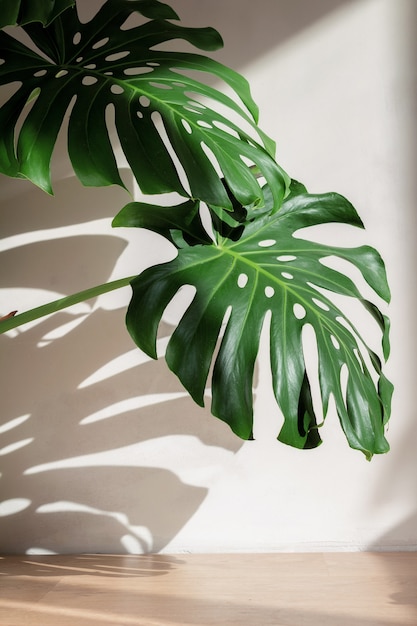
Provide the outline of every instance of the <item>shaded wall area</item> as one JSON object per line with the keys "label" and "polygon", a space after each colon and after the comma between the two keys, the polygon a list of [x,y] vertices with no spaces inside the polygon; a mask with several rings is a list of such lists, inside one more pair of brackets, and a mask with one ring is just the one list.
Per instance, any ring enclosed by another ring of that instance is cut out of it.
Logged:
{"label": "shaded wall area", "polygon": [[[352,200],[368,227],[361,241],[376,245],[386,261],[394,299],[389,311],[393,321],[392,356],[387,369],[397,388],[389,434],[392,452],[369,463],[347,447],[334,415],[330,415],[324,430],[324,445],[318,450],[300,453],[275,442],[281,419],[270,390],[266,355],[261,353],[255,417],[257,441],[244,443],[234,437],[226,426],[192,403],[163,361],[151,362],[135,349],[124,327],[124,311],[130,295],[128,288],[87,303],[0,338],[1,379],[0,384],[0,551],[5,552],[102,552],[304,550],[411,548],[417,546],[416,517],[415,408],[413,398],[416,344],[413,316],[415,293],[412,269],[415,265],[415,65],[409,42],[415,41],[413,0],[297,0],[248,2],[241,0],[172,0],[185,24],[218,27],[226,44],[216,57],[246,74],[261,111],[261,124],[278,143],[279,161],[313,191],[339,190]],[[48,198],[24,182],[0,178],[0,231],[5,241],[0,253],[0,313],[24,309],[95,284],[141,271],[149,263],[166,259],[173,251],[141,232],[111,231],[110,219],[130,198],[119,189],[84,190],[72,176],[60,137],[55,170],[55,199]],[[159,342],[162,355],[172,327],[165,322]]]}

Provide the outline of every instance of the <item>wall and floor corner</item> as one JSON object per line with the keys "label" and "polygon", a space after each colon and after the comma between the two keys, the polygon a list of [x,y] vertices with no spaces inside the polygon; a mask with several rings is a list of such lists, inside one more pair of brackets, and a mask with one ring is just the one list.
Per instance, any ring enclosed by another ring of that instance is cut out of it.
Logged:
{"label": "wall and floor corner", "polygon": [[[0,447],[0,551],[21,553],[282,551],[415,549],[417,545],[417,472],[414,391],[416,332],[413,322],[416,220],[413,202],[415,187],[416,74],[413,45],[416,12],[414,0],[262,0],[255,5],[247,0],[171,0],[185,24],[217,27],[225,39],[225,49],[214,56],[242,72],[248,78],[261,112],[261,125],[278,143],[278,160],[292,176],[304,181],[311,192],[337,191],[349,197],[366,224],[367,233],[354,236],[378,248],[386,262],[392,291],[392,353],[387,370],[396,387],[389,437],[392,452],[369,463],[347,447],[334,415],[330,415],[323,430],[324,446],[311,452],[292,450],[275,441],[281,419],[269,389],[267,363],[261,351],[257,387],[254,442],[236,440],[226,426],[192,403],[163,362],[149,362],[133,345],[124,328],[124,308],[130,296],[128,288],[1,336]],[[138,232],[111,231],[110,218],[127,200],[122,190],[85,190],[75,181],[65,158],[58,155],[54,200],[21,181],[0,180],[1,257],[0,314],[15,308],[22,310],[98,283],[141,271],[144,257],[137,255],[138,246],[158,261],[171,254]],[[166,336],[177,312],[172,310],[166,318]],[[328,229],[321,236],[335,238],[338,230]],[[92,12],[95,3],[83,1],[80,5]]]}

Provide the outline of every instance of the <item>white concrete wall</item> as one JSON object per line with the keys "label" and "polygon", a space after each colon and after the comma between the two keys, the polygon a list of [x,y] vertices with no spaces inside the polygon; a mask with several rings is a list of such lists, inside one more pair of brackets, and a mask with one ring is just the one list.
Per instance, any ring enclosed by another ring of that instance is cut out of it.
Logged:
{"label": "white concrete wall", "polygon": [[[208,412],[193,405],[163,362],[149,362],[133,345],[124,328],[124,310],[129,298],[129,288],[1,336],[0,438],[0,550],[4,552],[81,552],[282,551],[417,548],[417,442],[414,400],[416,331],[413,323],[416,220],[413,201],[414,189],[416,94],[413,31],[417,16],[414,0],[261,0],[172,0],[185,24],[217,27],[223,35],[226,49],[214,56],[241,71],[248,78],[261,111],[261,125],[278,143],[278,159],[290,174],[316,192],[335,190],[346,195],[356,206],[368,229],[357,241],[374,244],[385,258],[394,299],[388,310],[393,323],[392,355],[386,370],[396,386],[389,436],[392,452],[367,463],[361,454],[348,448],[334,415],[330,415],[323,430],[324,445],[315,451],[295,451],[275,441],[281,419],[270,390],[266,357],[261,355],[255,419],[256,441],[242,442]],[[139,232],[111,231],[110,219],[127,200],[123,191],[82,189],[71,175],[61,144],[55,171],[55,200],[24,183],[1,178],[0,231],[2,235],[0,313],[27,308],[110,279],[139,272],[147,262],[168,258],[172,251]],[[161,354],[170,329],[167,324],[160,342]]]}

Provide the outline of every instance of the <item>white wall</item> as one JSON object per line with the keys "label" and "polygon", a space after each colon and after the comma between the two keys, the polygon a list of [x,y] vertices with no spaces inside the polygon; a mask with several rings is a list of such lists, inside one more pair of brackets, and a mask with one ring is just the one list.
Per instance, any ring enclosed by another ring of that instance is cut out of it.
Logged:
{"label": "white wall", "polygon": [[[417,543],[417,440],[413,402],[416,336],[413,322],[415,253],[414,178],[416,93],[412,30],[416,16],[414,0],[260,0],[256,5],[248,0],[172,0],[187,25],[213,25],[223,33],[226,48],[215,56],[239,70],[248,78],[261,111],[261,125],[278,143],[278,162],[315,192],[335,190],[350,197],[368,228],[358,239],[377,246],[386,261],[393,295],[389,313],[393,323],[392,354],[386,371],[397,387],[388,437],[392,451],[367,463],[360,453],[348,449],[334,414],[330,416],[323,430],[324,445],[313,451],[296,451],[275,441],[281,419],[270,390],[266,357],[261,355],[255,417],[256,441],[242,442],[208,412],[193,405],[162,361],[150,363],[133,345],[122,324],[130,289],[84,304],[1,337],[0,511],[0,550],[4,552],[144,552],[294,550],[416,549]],[[122,190],[85,190],[72,178],[61,147],[55,172],[55,200],[24,183],[1,178],[0,313],[27,308],[100,282],[139,272],[147,260],[162,260],[172,253],[139,232],[111,231],[110,218],[128,200]],[[161,342],[161,353],[170,328],[166,324]]]}

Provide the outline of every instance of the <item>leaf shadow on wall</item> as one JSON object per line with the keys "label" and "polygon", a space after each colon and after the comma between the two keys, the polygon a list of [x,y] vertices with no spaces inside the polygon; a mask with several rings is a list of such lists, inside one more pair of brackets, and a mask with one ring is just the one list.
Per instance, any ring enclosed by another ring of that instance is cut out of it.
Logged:
{"label": "leaf shadow on wall", "polygon": [[[208,493],[207,480],[218,462],[224,462],[243,445],[225,425],[194,404],[163,360],[135,362],[90,384],[82,385],[98,370],[127,354],[139,353],[124,327],[124,308],[109,309],[92,307],[88,315],[66,311],[47,318],[13,337],[2,335],[2,423],[11,426],[1,434],[0,454],[3,514],[0,518],[0,551],[20,553],[34,550],[57,552],[147,552],[160,550],[174,537],[200,506]],[[4,287],[32,288],[70,293],[107,280],[127,246],[115,230],[115,236],[97,235],[68,236],[15,247],[1,254],[1,266],[7,270],[2,281]],[[62,227],[82,221],[80,207],[87,196],[92,207],[82,214],[92,220],[122,206],[127,197],[119,190],[80,191],[78,183],[70,178],[58,184],[56,203],[35,190],[26,198],[1,212],[10,236],[22,230],[21,223],[33,228],[33,199],[42,206],[38,214],[37,227]],[[81,323],[62,336],[54,335],[57,329],[76,319]],[[165,324],[162,335],[169,336],[170,328]]]}
{"label": "leaf shadow on wall", "polygon": [[[106,420],[80,424],[88,416],[130,398],[153,393],[180,393],[182,388],[163,362],[146,362],[87,387],[78,386],[98,369],[134,348],[123,324],[123,307],[111,310],[96,308],[84,320],[81,314],[59,313],[13,338],[2,337],[1,422],[31,415],[2,434],[1,481],[2,500],[9,504],[0,520],[0,551],[22,552],[34,549],[67,552],[103,551],[110,552],[162,550],[192,516],[207,496],[208,477],[243,445],[222,423],[184,397],[114,414]],[[218,56],[223,62],[237,68],[301,32],[312,23],[352,0],[321,0],[316,2],[287,0],[284,4],[269,0],[262,11],[253,12],[253,4],[235,0],[231,3],[209,2],[191,4],[179,1],[172,4],[187,24],[194,22],[201,26],[207,12],[207,22],[221,30],[227,46]],[[125,250],[125,242],[116,238],[106,241],[104,235],[80,234],[67,238],[39,241],[1,253],[0,268],[5,268],[3,286],[40,289],[68,294],[109,279],[113,266]],[[24,193],[29,183],[2,178],[2,195],[10,200],[0,211],[0,230],[4,236],[83,223],[111,216],[128,200],[121,192],[113,189],[80,191],[73,179],[62,180],[56,188],[56,201],[33,189],[17,203],[8,190],[15,184]],[[83,321],[69,333],[39,346],[51,332],[77,316]],[[153,460],[141,446],[155,443]],[[62,173],[62,155],[59,149],[57,170]],[[148,466],[140,462],[146,453]],[[113,465],[107,461],[111,453]],[[7,303],[8,311],[15,307]]]}
{"label": "leaf shadow on wall", "polygon": [[224,41],[224,48],[212,55],[238,71],[272,49],[285,43],[330,14],[344,7],[360,2],[361,0],[295,0],[264,0],[255,6],[253,2],[241,0],[201,0],[197,2],[189,2],[189,0],[172,0],[167,3],[172,6],[185,26],[212,26],[219,31]]}
{"label": "leaf shadow on wall", "polygon": [[[10,415],[23,415],[34,409],[28,421],[2,435],[3,451],[18,441],[29,444],[2,456],[2,500],[22,499],[31,503],[28,508],[16,514],[0,518],[0,549],[7,552],[19,552],[37,548],[60,552],[87,551],[140,551],[159,550],[171,540],[200,506],[207,494],[207,488],[184,483],[173,471],[163,468],[168,453],[173,466],[184,467],[181,455],[192,455],[188,471],[193,472],[193,455],[203,455],[210,464],[210,445],[235,452],[242,444],[228,430],[185,397],[114,415],[102,421],[80,425],[87,409],[100,410],[132,396],[181,391],[180,385],[162,361],[148,363],[81,390],[76,385],[94,363],[99,334],[104,345],[110,333],[114,333],[121,315],[99,311],[91,315],[86,322],[64,338],[44,348],[37,348],[27,335],[13,342],[13,362],[8,363],[8,376],[3,382],[8,389],[16,389]],[[141,467],[141,442],[153,441],[153,448],[144,450],[150,467]],[[35,339],[44,328],[38,327],[28,333]],[[109,458],[114,450],[118,450],[117,459]],[[117,346],[110,341],[109,354]],[[119,348],[124,344],[120,336]],[[154,454],[150,464],[149,454]]]}

